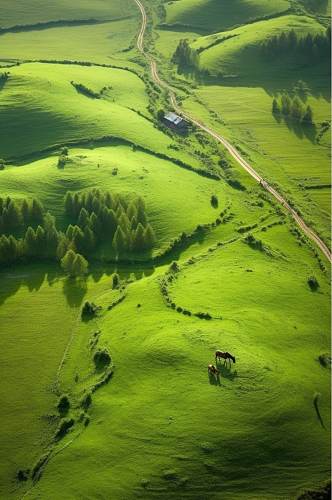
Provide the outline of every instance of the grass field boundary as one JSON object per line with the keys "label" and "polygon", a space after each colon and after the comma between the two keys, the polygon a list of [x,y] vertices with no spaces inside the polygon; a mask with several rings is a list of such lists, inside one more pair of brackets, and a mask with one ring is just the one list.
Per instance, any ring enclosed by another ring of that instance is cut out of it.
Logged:
{"label": "grass field boundary", "polygon": [[60,27],[68,27],[89,25],[106,24],[108,23],[126,20],[134,17],[129,15],[127,16],[123,16],[116,18],[104,20],[100,20],[92,18],[88,19],[58,20],[49,21],[32,24],[22,25],[16,25],[6,28],[0,28],[0,36],[9,33],[16,33],[34,31],[38,31]]}

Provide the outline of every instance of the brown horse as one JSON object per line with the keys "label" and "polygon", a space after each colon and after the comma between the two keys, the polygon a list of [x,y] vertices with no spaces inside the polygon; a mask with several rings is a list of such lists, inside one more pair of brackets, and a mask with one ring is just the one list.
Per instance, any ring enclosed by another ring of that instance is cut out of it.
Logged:
{"label": "brown horse", "polygon": [[221,360],[219,359],[224,359],[226,363],[227,360],[234,362],[233,363],[237,362],[236,361],[235,357],[228,352],[223,352],[219,350],[218,349],[215,353],[215,357],[216,361]]}
{"label": "brown horse", "polygon": [[219,371],[214,365],[210,364],[208,366],[208,373],[213,375],[217,377],[219,375]]}

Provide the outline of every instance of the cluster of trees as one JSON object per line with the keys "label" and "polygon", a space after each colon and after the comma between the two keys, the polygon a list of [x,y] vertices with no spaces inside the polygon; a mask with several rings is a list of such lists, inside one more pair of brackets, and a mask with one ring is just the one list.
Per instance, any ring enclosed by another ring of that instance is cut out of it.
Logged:
{"label": "cluster of trees", "polygon": [[293,98],[286,94],[282,94],[280,101],[274,97],[272,104],[272,113],[276,115],[280,115],[281,114],[287,117],[290,117],[295,120],[304,124],[313,124],[313,113],[312,109],[309,104],[305,107],[301,100],[296,96]]}
{"label": "cluster of trees", "polygon": [[292,54],[298,57],[304,58],[307,62],[316,61],[321,61],[330,57],[331,47],[331,28],[329,27],[324,33],[313,35],[310,33],[303,37],[298,37],[297,33],[293,30],[276,35],[266,40],[261,46],[263,55],[269,58]]}
{"label": "cluster of trees", "polygon": [[61,260],[61,267],[69,276],[74,277],[82,276],[88,272],[88,261],[80,254],[75,252],[70,248],[66,253]]}
{"label": "cluster of trees", "polygon": [[0,73],[0,86],[3,86],[8,79],[10,74],[9,72],[2,72],[4,73]]}
{"label": "cluster of trees", "polygon": [[24,199],[21,203],[8,196],[7,198],[0,198],[0,235],[4,235],[17,234],[18,231],[25,229],[30,225],[34,226],[35,225],[42,224],[44,219],[44,210],[42,205],[36,198],[31,201]]}
{"label": "cluster of trees", "polygon": [[65,210],[68,217],[72,222],[67,228],[66,237],[71,242],[75,249],[84,255],[92,252],[99,243],[107,242],[111,243],[116,255],[119,256],[124,253],[146,251],[151,249],[155,242],[155,234],[147,219],[143,198],[138,197],[129,201],[123,196],[101,191],[96,188],[82,193],[67,193],[65,199]]}
{"label": "cluster of trees", "polygon": [[0,236],[0,264],[9,264],[21,259],[30,260],[35,258],[58,259],[58,252],[61,247],[61,242],[65,240],[65,235],[56,229],[54,217],[47,213],[43,218],[42,226],[40,223],[35,230],[29,225],[21,238],[14,237],[13,234]]}
{"label": "cluster of trees", "polygon": [[94,91],[91,89],[80,83],[77,83],[73,81],[71,81],[71,84],[77,91],[78,92],[88,97],[93,98],[99,99],[101,97],[99,93]]}
{"label": "cluster of trees", "polygon": [[178,65],[179,69],[192,68],[198,68],[199,58],[197,51],[191,48],[187,39],[181,39],[172,57],[172,62]]}
{"label": "cluster of trees", "polygon": [[65,232],[57,230],[54,217],[49,213],[45,213],[42,205],[36,198],[31,201],[25,200],[19,202],[7,197],[6,199],[0,198],[0,265],[8,265],[18,260],[51,259],[60,261],[62,267],[69,276],[79,276],[85,274],[88,269],[87,257],[94,254],[99,244],[106,243],[118,258],[131,252],[137,253],[150,250],[155,243],[155,234],[147,220],[144,201],[139,197],[129,200],[123,196],[112,194],[108,192],[103,193],[99,190],[94,189],[81,193],[67,193],[65,197],[65,210],[70,222]]}

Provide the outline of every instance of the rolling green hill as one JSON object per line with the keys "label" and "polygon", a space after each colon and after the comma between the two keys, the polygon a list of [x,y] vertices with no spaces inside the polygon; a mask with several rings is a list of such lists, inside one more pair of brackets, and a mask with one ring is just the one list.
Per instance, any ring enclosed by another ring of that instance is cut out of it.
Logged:
{"label": "rolling green hill", "polygon": [[[136,44],[142,18],[134,0],[51,0],[0,0],[0,338],[2,447],[0,453],[0,499],[203,500],[295,500],[303,491],[324,486],[330,475],[330,263],[284,208],[221,145],[199,127],[200,121],[227,139],[269,184],[275,187],[312,229],[330,246],[330,71],[326,46],[330,0],[210,0],[142,1],[148,19],[144,39],[146,58]],[[179,105],[198,121],[182,133],[167,126],[163,114],[174,109],[161,78],[171,86]],[[231,352],[236,364],[215,362],[215,349]],[[183,60],[172,57],[181,39]],[[207,367],[217,363],[219,376],[209,375]],[[151,243],[145,245],[148,225]]]}
{"label": "rolling green hill", "polygon": [[180,0],[173,2],[166,3],[166,24],[175,26],[181,25],[190,27],[192,31],[199,31],[215,32],[227,29],[236,25],[243,24],[265,16],[275,15],[287,10],[290,6],[289,0],[277,0],[272,2],[267,0],[234,0],[230,2],[227,0]]}
{"label": "rolling green hill", "polygon": [[[2,156],[6,158],[30,154],[58,144],[81,139],[92,139],[107,136],[120,137],[154,150],[165,150],[171,142],[169,138],[154,128],[149,120],[150,116],[147,110],[148,101],[143,82],[134,73],[116,69],[70,65],[47,65],[39,63],[23,64],[10,70],[10,77],[0,94],[0,129],[3,140]],[[71,81],[82,84],[98,94],[106,86],[105,92],[99,100],[80,93],[71,85]],[[17,149],[17,136],[21,138]]]}
{"label": "rolling green hill", "polygon": [[132,5],[130,1],[126,0],[123,2],[114,2],[110,3],[106,0],[97,0],[92,3],[88,0],[75,0],[68,2],[65,0],[55,0],[46,5],[42,0],[30,0],[28,8],[25,0],[16,0],[13,2],[10,0],[3,0],[1,4],[1,19],[0,24],[1,28],[9,28],[15,26],[31,25],[53,21],[64,20],[80,20],[87,19],[108,20],[123,17],[128,15],[128,10]]}
{"label": "rolling green hill", "polygon": [[303,65],[303,61],[298,61],[293,57],[280,57],[266,68],[267,60],[261,55],[260,44],[264,41],[282,32],[286,33],[292,29],[302,37],[309,33],[315,34],[324,32],[324,28],[314,19],[308,17],[289,15],[246,25],[227,32],[200,38],[192,44],[193,48],[201,50],[199,63],[201,68],[209,70],[213,74],[231,75],[248,78],[249,77],[263,80],[270,78],[271,72],[274,78],[282,77],[285,71],[293,71],[297,64]]}

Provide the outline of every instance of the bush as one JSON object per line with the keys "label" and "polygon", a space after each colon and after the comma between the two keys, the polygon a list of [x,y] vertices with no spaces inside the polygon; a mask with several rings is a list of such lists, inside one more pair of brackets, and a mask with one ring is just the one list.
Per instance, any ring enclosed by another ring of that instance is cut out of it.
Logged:
{"label": "bush", "polygon": [[214,208],[218,208],[218,197],[216,195],[212,195],[210,201],[212,207]]}
{"label": "bush", "polygon": [[106,348],[105,350],[98,350],[95,354],[93,359],[94,359],[95,366],[97,370],[101,370],[110,365],[111,361],[111,357]]}
{"label": "bush", "polygon": [[21,469],[17,471],[16,477],[18,481],[27,481],[29,476],[30,471],[31,470],[27,469],[24,470]]}
{"label": "bush", "polygon": [[319,287],[319,284],[315,276],[310,276],[307,281],[307,282],[309,286],[312,291],[316,291]]}
{"label": "bush", "polygon": [[85,410],[86,410],[91,406],[92,402],[92,398],[90,392],[83,397],[83,398],[81,402],[81,407]]}
{"label": "bush", "polygon": [[67,419],[62,421],[59,426],[55,436],[55,439],[58,440],[62,439],[68,432],[70,428],[74,425],[74,419],[70,418],[72,419]]}
{"label": "bush", "polygon": [[100,308],[93,303],[86,301],[82,309],[81,315],[82,319],[84,317],[94,317]]}
{"label": "bush", "polygon": [[70,408],[70,403],[69,398],[65,395],[63,395],[59,400],[57,407],[58,410],[60,415],[63,416],[67,414]]}
{"label": "bush", "polygon": [[116,273],[115,272],[112,276],[112,289],[117,289],[119,287],[120,283],[120,279],[118,274]]}

